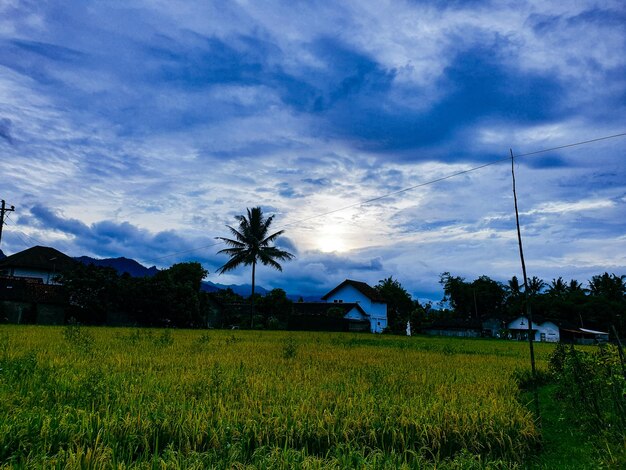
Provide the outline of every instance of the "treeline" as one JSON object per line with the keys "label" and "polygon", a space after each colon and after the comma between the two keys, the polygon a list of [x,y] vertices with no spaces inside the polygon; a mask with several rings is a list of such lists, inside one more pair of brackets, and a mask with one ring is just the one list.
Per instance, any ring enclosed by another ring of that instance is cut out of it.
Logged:
{"label": "treeline", "polygon": [[[566,281],[560,277],[547,282],[535,276],[527,280],[528,297],[533,314],[556,320],[565,320],[576,326],[607,331],[613,325],[622,334],[626,333],[626,276],[606,273],[591,277],[586,287],[576,280]],[[450,307],[430,312],[436,315],[463,318],[497,318],[506,319],[523,314],[525,297],[523,281],[514,276],[505,285],[486,276],[481,276],[470,282],[446,272],[441,275],[440,282],[444,290],[442,304]]]}
{"label": "treeline", "polygon": [[87,324],[128,323],[150,326],[201,326],[211,311],[210,300],[205,292],[200,291],[201,282],[207,273],[198,262],[178,263],[150,277],[132,277],[126,273],[120,275],[114,268],[91,265],[77,264],[75,268],[61,274],[59,280],[64,287],[67,303],[66,318],[73,318],[79,322]]}
{"label": "treeline", "polygon": [[[90,265],[78,265],[72,270],[60,275],[67,297],[67,318],[73,317],[81,323],[92,324],[111,323],[113,318],[135,324],[153,326],[204,327],[208,325],[215,327],[250,326],[251,301],[228,289],[212,293],[202,292],[201,283],[207,272],[198,262],[177,263],[151,277],[132,277],[127,274],[119,275],[115,269]],[[408,321],[416,333],[421,326],[440,318],[510,319],[524,313],[524,284],[515,276],[504,284],[483,275],[470,282],[446,272],[439,277],[445,295],[439,305],[421,304],[409,294],[399,281],[391,277],[381,280],[374,288],[387,303],[389,332],[404,333]],[[626,276],[605,273],[591,277],[586,286],[575,280],[567,282],[560,277],[547,282],[536,277],[528,279],[528,298],[534,315],[557,320],[565,320],[576,326],[606,331],[613,325],[622,335],[626,335]],[[254,294],[254,324],[256,328],[285,329],[292,310],[292,302],[282,289],[275,289],[264,296]]]}
{"label": "treeline", "polygon": [[[132,324],[144,326],[201,327],[229,328],[234,326],[249,327],[250,317],[250,301],[229,289],[211,293],[201,290],[202,281],[208,272],[197,262],[176,263],[168,269],[160,270],[152,277],[133,277],[126,273],[120,275],[114,268],[80,264],[60,275],[58,279],[63,286],[66,300],[66,319],[71,318],[82,324]],[[291,312],[291,302],[282,289],[275,289],[264,296],[255,295],[255,323],[258,328],[286,329],[287,317]]]}

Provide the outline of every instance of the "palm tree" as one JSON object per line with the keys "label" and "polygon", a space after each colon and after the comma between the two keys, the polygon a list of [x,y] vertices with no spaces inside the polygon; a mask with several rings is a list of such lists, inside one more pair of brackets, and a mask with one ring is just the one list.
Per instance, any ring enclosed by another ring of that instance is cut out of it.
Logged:
{"label": "palm tree", "polygon": [[540,293],[546,286],[545,282],[541,279],[536,276],[532,276],[534,277],[528,279],[527,282],[529,294],[532,296],[534,296]]}
{"label": "palm tree", "polygon": [[550,283],[547,290],[548,294],[554,297],[564,297],[568,291],[568,287],[562,277],[558,277],[557,279],[553,279]]}
{"label": "palm tree", "polygon": [[223,266],[218,269],[218,273],[221,274],[235,269],[241,265],[252,265],[251,314],[251,326],[253,328],[255,279],[256,266],[258,262],[282,271],[282,267],[278,261],[287,261],[294,258],[293,254],[275,247],[271,244],[284,232],[283,229],[268,236],[269,228],[273,220],[273,215],[265,218],[260,207],[247,209],[247,216],[239,215],[235,217],[239,223],[238,229],[227,226],[234,238],[216,237],[226,243],[230,247],[219,251],[218,254],[223,253],[227,254],[231,257]]}

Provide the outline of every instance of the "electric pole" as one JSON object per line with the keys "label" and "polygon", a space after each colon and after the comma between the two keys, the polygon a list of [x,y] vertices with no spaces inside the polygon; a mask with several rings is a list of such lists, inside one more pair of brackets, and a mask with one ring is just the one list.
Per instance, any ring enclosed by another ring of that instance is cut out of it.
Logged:
{"label": "electric pole", "polygon": [[526,309],[526,313],[528,324],[528,336],[530,355],[531,366],[533,395],[537,419],[540,420],[540,411],[537,384],[537,379],[533,341],[532,318],[532,311],[530,303],[530,298],[528,290],[527,274],[524,257],[521,233],[519,221],[519,216],[517,199],[515,173],[514,170],[514,154],[510,148],[511,161],[512,185],[514,200],[516,225],[520,258],[524,282],[524,301]]}
{"label": "electric pole", "polygon": [[2,236],[2,232],[4,224],[4,217],[6,212],[10,212],[15,210],[14,206],[10,206],[10,208],[7,208],[6,205],[5,200],[1,200],[0,211],[0,246],[1,244]]}

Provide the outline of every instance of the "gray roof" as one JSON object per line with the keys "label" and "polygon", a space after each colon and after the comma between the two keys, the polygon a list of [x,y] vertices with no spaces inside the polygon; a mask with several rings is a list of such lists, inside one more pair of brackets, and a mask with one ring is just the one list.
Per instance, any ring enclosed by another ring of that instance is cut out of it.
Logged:
{"label": "gray roof", "polygon": [[72,267],[76,264],[76,261],[67,255],[51,247],[35,246],[7,257],[0,261],[0,269],[15,268],[23,268],[54,271],[59,272]]}
{"label": "gray roof", "polygon": [[332,294],[339,290],[343,287],[348,285],[353,287],[372,301],[382,303],[386,303],[384,299],[377,290],[373,288],[364,282],[347,279],[340,284],[322,297],[323,300],[327,300]]}

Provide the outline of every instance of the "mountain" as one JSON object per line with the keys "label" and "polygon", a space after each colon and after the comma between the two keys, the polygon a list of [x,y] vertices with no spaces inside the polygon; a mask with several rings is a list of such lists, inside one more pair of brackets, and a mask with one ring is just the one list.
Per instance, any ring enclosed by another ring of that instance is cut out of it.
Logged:
{"label": "mountain", "polygon": [[7,257],[0,248],[0,260],[1,260]]}
{"label": "mountain", "polygon": [[[155,275],[159,270],[154,266],[147,268],[135,260],[123,257],[98,259],[87,256],[75,257],[74,259],[86,265],[93,264],[97,266],[108,267],[114,268],[119,274],[127,273],[134,277],[150,277]],[[201,289],[206,292],[215,292],[219,290],[231,289],[236,293],[247,298],[251,292],[251,284],[236,285],[236,284],[227,285],[216,283],[209,281],[203,281],[201,285]],[[288,294],[287,297],[293,301],[297,301],[302,297],[304,301],[319,301],[321,296],[303,296],[295,294]],[[269,291],[263,287],[257,285],[254,292],[265,296]],[[5,257],[0,249],[0,259]]]}
{"label": "mountain", "polygon": [[108,267],[114,268],[119,274],[127,273],[134,277],[150,277],[155,275],[159,270],[154,266],[148,268],[142,265],[133,259],[124,258],[126,257],[98,259],[85,256],[73,258],[86,265],[93,264],[97,266]]}
{"label": "mountain", "polygon": [[[215,292],[219,290],[224,290],[230,288],[236,293],[244,297],[249,297],[251,292],[251,285],[246,284],[242,285],[234,285],[236,284],[227,285],[216,283],[209,281],[203,281],[201,289],[207,292]],[[261,286],[256,285],[255,288],[255,293],[262,295],[266,295],[269,291]]]}

